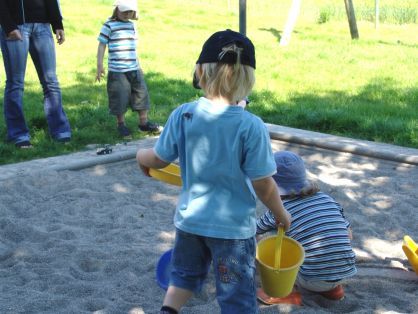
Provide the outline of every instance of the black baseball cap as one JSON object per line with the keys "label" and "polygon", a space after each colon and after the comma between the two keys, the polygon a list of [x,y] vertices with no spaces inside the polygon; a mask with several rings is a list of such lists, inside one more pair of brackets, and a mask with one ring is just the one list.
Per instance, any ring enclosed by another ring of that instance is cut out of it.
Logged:
{"label": "black baseball cap", "polygon": [[226,49],[234,43],[241,51],[241,55],[240,64],[247,65],[255,69],[256,68],[255,51],[254,45],[248,37],[240,33],[228,29],[226,30],[217,32],[210,36],[208,40],[204,44],[201,52],[196,64],[210,63],[215,62],[230,64],[235,64],[237,61],[237,52],[232,49]]}

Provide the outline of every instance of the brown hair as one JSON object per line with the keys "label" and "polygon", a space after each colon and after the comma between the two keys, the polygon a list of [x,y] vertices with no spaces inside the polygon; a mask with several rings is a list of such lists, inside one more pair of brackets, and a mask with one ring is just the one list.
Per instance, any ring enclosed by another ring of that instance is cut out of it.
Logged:
{"label": "brown hair", "polygon": [[[109,19],[113,20],[117,20],[117,15],[118,11],[119,11],[117,6],[116,6],[113,11],[111,17]],[[135,12],[134,17],[133,15],[132,20],[136,20],[138,19],[138,15],[136,11],[132,11]]]}

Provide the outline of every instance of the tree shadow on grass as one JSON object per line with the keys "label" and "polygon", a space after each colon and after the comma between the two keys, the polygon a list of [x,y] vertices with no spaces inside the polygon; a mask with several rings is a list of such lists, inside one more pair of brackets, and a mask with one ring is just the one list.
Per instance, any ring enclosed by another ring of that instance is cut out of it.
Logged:
{"label": "tree shadow on grass", "polygon": [[[28,151],[16,150],[13,144],[6,142],[6,129],[3,114],[0,118],[0,164],[29,160],[36,158],[52,156],[82,150],[89,144],[102,144],[106,143],[113,144],[123,141],[119,136],[116,130],[116,119],[109,114],[106,86],[106,79],[100,83],[94,83],[95,71],[88,74],[82,73],[77,74],[73,85],[62,87],[62,95],[64,108],[71,125],[73,134],[71,143],[65,146],[53,142],[48,135],[48,129],[43,109],[43,97],[40,87],[36,90],[26,89],[24,96],[24,106],[26,122],[29,128],[34,148]],[[151,107],[149,113],[149,119],[164,125],[171,111],[180,104],[199,97],[199,92],[193,88],[191,82],[175,79],[167,79],[163,74],[155,72],[145,73],[145,79],[149,90],[151,101]],[[137,114],[127,110],[126,121],[132,132],[134,140],[142,138],[144,134],[137,132]],[[0,95],[0,109],[3,113],[3,93]]]}
{"label": "tree shadow on grass", "polygon": [[[251,101],[248,110],[260,116],[265,122],[326,133],[414,147],[418,147],[418,135],[417,116],[403,117],[399,114],[404,107],[411,113],[418,102],[418,88],[403,89],[397,88],[395,82],[389,78],[380,78],[368,83],[356,96],[336,91],[331,91],[324,95],[317,95],[313,93],[295,94],[285,102],[277,100],[274,94],[265,90],[254,92],[250,95]],[[4,141],[0,145],[0,164],[68,153],[84,149],[87,144],[114,144],[121,141],[116,131],[116,120],[109,115],[105,80],[101,83],[94,83],[94,69],[89,74],[79,73],[73,85],[62,87],[63,103],[73,131],[73,139],[70,145],[63,146],[53,142],[49,137],[43,110],[41,91],[25,90],[25,115],[36,147],[29,151],[20,151]],[[171,111],[181,104],[198,98],[202,93],[192,87],[191,81],[167,78],[161,72],[147,72],[145,77],[151,97],[150,119],[164,125]],[[128,126],[133,130],[137,128],[137,114],[128,111],[126,118]],[[3,116],[0,116],[0,137],[6,139],[6,132]],[[134,139],[140,139],[143,135],[138,132],[134,132]],[[351,116],[346,114],[352,112]]]}
{"label": "tree shadow on grass", "polygon": [[[373,81],[362,88],[358,94],[352,95],[338,91],[330,91],[326,94],[319,95],[312,93],[294,94],[286,101],[279,101],[273,93],[264,90],[251,95],[254,104],[249,109],[261,117],[265,122],[325,133],[410,147],[418,148],[418,112],[415,107],[418,102],[418,88],[412,88],[404,89],[398,88],[393,80],[389,78],[381,78]],[[402,112],[406,110],[410,113],[415,113],[415,115],[405,116]]]}
{"label": "tree shadow on grass", "polygon": [[[261,28],[258,30],[269,32],[275,37],[278,43],[280,43],[280,39],[281,41],[283,31],[275,28],[269,27],[271,28]],[[294,34],[300,33],[296,30],[293,30],[292,33],[296,33]]]}
{"label": "tree shadow on grass", "polygon": [[275,28],[260,28],[261,31],[264,31],[269,32],[276,38],[277,42],[280,42],[282,35],[282,31],[278,30]]}

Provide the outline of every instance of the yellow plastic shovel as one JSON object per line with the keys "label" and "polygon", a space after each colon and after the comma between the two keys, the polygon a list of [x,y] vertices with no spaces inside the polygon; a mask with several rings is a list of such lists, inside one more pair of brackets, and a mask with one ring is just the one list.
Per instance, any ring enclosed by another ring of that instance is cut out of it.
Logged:
{"label": "yellow plastic shovel", "polygon": [[280,269],[281,253],[282,243],[284,235],[284,228],[282,227],[278,227],[278,230],[275,245],[275,257],[274,268],[276,269]]}

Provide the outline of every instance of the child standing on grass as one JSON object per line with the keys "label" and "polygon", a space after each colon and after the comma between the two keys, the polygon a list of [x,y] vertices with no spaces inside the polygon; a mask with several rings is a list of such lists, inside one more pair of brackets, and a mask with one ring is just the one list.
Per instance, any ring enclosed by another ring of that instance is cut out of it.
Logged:
{"label": "child standing on grass", "polygon": [[138,111],[139,130],[146,132],[161,133],[161,126],[148,120],[148,112],[150,105],[149,96],[143,73],[139,65],[136,49],[137,39],[137,34],[135,24],[129,20],[137,20],[137,7],[136,0],[116,0],[114,4],[114,10],[112,16],[106,21],[102,27],[98,38],[99,42],[97,56],[97,69],[96,80],[99,82],[105,73],[103,65],[103,60],[106,47],[108,45],[108,65],[107,88],[109,106],[109,110],[111,114],[116,116],[117,122],[117,129],[120,135],[124,138],[131,138],[131,133],[125,123],[125,114],[129,105],[133,111]]}
{"label": "child standing on grass", "polygon": [[[344,216],[343,209],[332,197],[320,191],[317,185],[307,181],[304,163],[301,157],[289,151],[281,151],[274,154],[277,169],[277,173],[273,176],[286,209],[292,216],[292,226],[285,234],[301,243],[305,251],[305,259],[300,268],[296,283],[303,288],[320,294],[329,299],[338,300],[344,298],[344,291],[342,285],[343,280],[356,274],[355,259],[355,254],[352,249],[351,242],[352,236],[350,224]],[[257,236],[269,231],[277,229],[273,213],[269,209],[257,221]],[[279,298],[269,298],[268,304],[281,303]],[[258,296],[265,299],[262,291],[258,291]]]}
{"label": "child standing on grass", "polygon": [[162,133],[153,149],[140,149],[137,154],[137,161],[145,174],[149,176],[149,168],[163,168],[178,158],[180,165],[183,184],[174,219],[176,235],[172,258],[172,268],[169,286],[160,313],[178,313],[193,293],[199,291],[212,263],[216,279],[217,299],[223,313],[253,314],[257,312],[255,277],[255,266],[256,196],[274,213],[277,222],[282,223],[287,230],[290,225],[290,216],[283,207],[272,176],[276,172],[268,132],[262,120],[236,104],[249,94],[254,84],[255,52],[252,42],[242,34],[229,30],[214,33],[204,44],[195,68],[198,85],[206,95],[195,101],[181,105],[172,112]]}

